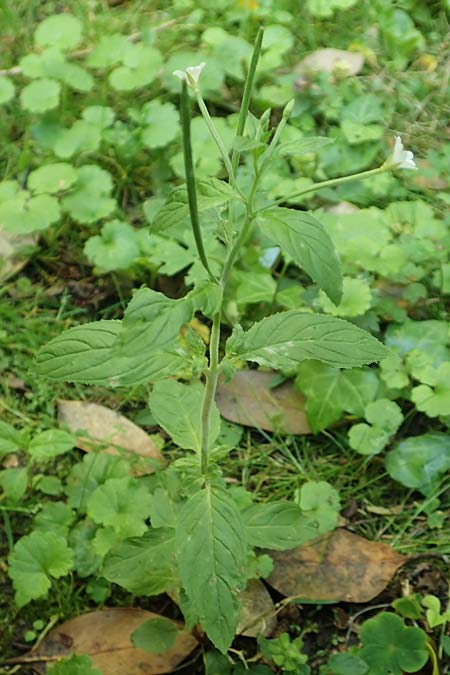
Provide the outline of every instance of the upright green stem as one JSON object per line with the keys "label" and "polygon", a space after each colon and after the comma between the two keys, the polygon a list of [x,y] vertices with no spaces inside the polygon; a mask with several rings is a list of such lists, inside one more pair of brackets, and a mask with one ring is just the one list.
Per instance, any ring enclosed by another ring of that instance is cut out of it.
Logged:
{"label": "upright green stem", "polygon": [[216,281],[216,280],[210,268],[203,243],[198,213],[194,168],[192,154],[192,150],[190,130],[191,118],[189,97],[186,82],[182,82],[182,87],[180,111],[183,141],[183,149],[189,209],[193,233],[200,259],[211,280]]}
{"label": "upright green stem", "polygon": [[208,465],[208,455],[210,440],[210,427],[212,408],[215,397],[219,372],[219,348],[220,336],[221,310],[214,315],[210,339],[209,356],[209,367],[206,376],[206,383],[204,396],[202,404],[201,419],[201,471],[203,475],[207,475]]}
{"label": "upright green stem", "polygon": [[[258,31],[249,67],[245,84],[243,96],[241,104],[235,138],[239,138],[243,136],[248,113],[251,94],[257,66],[261,51],[264,30],[261,26]],[[236,174],[239,162],[240,153],[235,147],[232,153],[231,162],[233,173]]]}

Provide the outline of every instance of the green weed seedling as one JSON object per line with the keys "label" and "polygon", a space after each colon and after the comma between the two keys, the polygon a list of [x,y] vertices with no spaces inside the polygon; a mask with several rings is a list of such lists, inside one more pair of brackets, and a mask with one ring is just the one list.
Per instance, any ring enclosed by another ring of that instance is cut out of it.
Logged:
{"label": "green weed seedling", "polygon": [[[152,383],[148,404],[155,420],[186,454],[150,478],[131,478],[128,463],[124,458],[88,455],[72,469],[64,489],[69,503],[53,509],[62,526],[50,528],[44,514],[32,534],[17,541],[9,563],[19,606],[47,594],[53,580],[74,571],[85,577],[95,573],[137,595],[153,596],[166,592],[177,598],[188,627],[199,623],[217,649],[225,654],[233,641],[240,616],[239,595],[249,580],[267,571],[267,556],[259,557],[254,548],[285,549],[295,547],[335,526],[335,517],[310,518],[315,495],[301,494],[299,500],[251,504],[228,486],[219,462],[233,449],[221,433],[221,419],[214,399],[219,377],[229,378],[247,361],[279,371],[288,371],[310,359],[335,369],[350,369],[381,360],[390,352],[371,334],[341,318],[291,308],[243,326],[236,322],[226,336],[221,332],[231,272],[256,228],[308,275],[335,306],[340,304],[343,283],[340,261],[326,228],[309,212],[281,206],[306,193],[401,168],[413,169],[414,161],[397,136],[393,153],[382,166],[357,174],[316,183],[283,198],[270,201],[260,182],[282,149],[281,137],[294,105],[288,102],[274,131],[269,128],[270,109],[258,119],[248,109],[264,32],[259,30],[249,68],[230,155],[202,98],[200,84],[204,63],[174,73],[182,81],[181,116],[186,184],[176,187],[153,212],[151,236],[174,231],[190,219],[198,263],[192,290],[176,300],[145,286],[134,293],[122,320],[102,320],[72,327],[40,349],[37,359],[39,375],[50,380],[120,387]],[[194,97],[226,169],[227,179],[194,177],[190,108]],[[196,313],[212,324],[209,346],[188,325]],[[134,78],[147,77],[145,68],[128,73],[119,68],[112,79],[118,89]],[[51,187],[55,175],[34,174],[32,187],[38,195],[42,183]],[[96,241],[91,252],[99,266],[103,266],[101,241]],[[95,167],[83,166],[82,183],[89,187]],[[110,184],[102,180],[102,198],[107,215]],[[68,167],[60,167],[69,183],[76,178]],[[32,579],[26,570],[37,568],[39,573]],[[32,93],[38,103],[44,91]],[[98,111],[90,109],[89,116],[96,119]],[[81,208],[82,204],[68,204],[67,208]],[[21,95],[28,102],[30,91]]]}

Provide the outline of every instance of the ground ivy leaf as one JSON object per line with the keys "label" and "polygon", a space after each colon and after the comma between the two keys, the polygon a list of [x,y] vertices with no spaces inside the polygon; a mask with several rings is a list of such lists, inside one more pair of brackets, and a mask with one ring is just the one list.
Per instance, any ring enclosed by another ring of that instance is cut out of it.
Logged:
{"label": "ground ivy leaf", "polygon": [[0,221],[4,229],[14,234],[28,234],[43,230],[59,220],[61,215],[59,205],[57,199],[51,195],[43,194],[30,198],[30,193],[24,190],[17,193],[14,198],[8,199],[4,201],[0,204]]}
{"label": "ground ivy leaf", "polygon": [[413,388],[411,392],[411,399],[415,404],[418,410],[424,412],[430,417],[446,416],[450,414],[450,362],[445,362],[440,364],[438,368],[425,368],[419,379],[424,383]]}
{"label": "ground ivy leaf", "polygon": [[34,81],[24,87],[21,92],[20,97],[21,104],[24,109],[34,113],[42,113],[58,107],[61,88],[60,84],[54,80],[46,78],[42,78]]}
{"label": "ground ivy leaf", "polygon": [[157,99],[144,104],[141,112],[144,128],[142,129],[141,138],[143,144],[151,149],[163,147],[175,139],[179,131],[179,114],[175,107],[172,103],[162,103]]}
{"label": "ground ivy leaf", "polygon": [[89,238],[84,247],[84,252],[90,261],[102,272],[107,272],[124,269],[129,269],[140,255],[140,247],[135,228],[125,222],[116,219],[106,223],[102,227],[101,234]]}
{"label": "ground ivy leaf", "polygon": [[389,433],[377,426],[372,426],[365,423],[358,423],[360,424],[353,425],[349,431],[349,444],[351,448],[363,455],[372,455],[380,453],[387,444],[390,437]]}
{"label": "ground ivy leaf", "polygon": [[101,37],[88,56],[86,61],[88,66],[95,68],[107,68],[121,62],[128,46],[129,42],[126,36],[118,33],[113,33]]}
{"label": "ground ivy leaf", "polygon": [[264,212],[258,219],[258,223],[264,233],[310,275],[313,280],[323,289],[335,304],[339,304],[342,294],[342,274],[339,260],[332,241],[323,225],[313,216],[302,211],[279,207]]}
{"label": "ground ivy leaf", "polygon": [[340,501],[338,492],[326,481],[309,481],[302,485],[296,496],[298,502],[303,513],[304,519],[308,519],[311,529],[316,529],[317,534],[321,534],[334,529],[337,526],[340,508]]}
{"label": "ground ivy leaf", "polygon": [[13,84],[11,80],[6,77],[2,77],[0,81],[0,105],[7,103],[14,97],[15,93],[15,89]]}
{"label": "ground ivy leaf", "polygon": [[396,324],[389,326],[386,332],[385,344],[389,347],[396,347],[399,351],[400,355],[404,356],[415,349],[425,352],[434,359],[435,366],[442,362],[450,360],[450,352],[448,348],[449,341],[448,324],[446,321],[431,320],[423,321],[415,321],[408,319],[400,325]]}
{"label": "ground ivy leaf", "polygon": [[121,478],[129,474],[130,470],[130,464],[124,459],[120,457],[106,454],[89,453],[84,456],[82,461],[74,465],[71,470],[68,477],[65,493],[68,497],[68,504],[82,513],[86,512],[86,503],[88,498],[97,487],[104,484],[109,478]]}
{"label": "ground ivy leaf", "polygon": [[407,487],[417,489],[427,496],[438,486],[440,475],[450,469],[450,447],[447,434],[439,432],[430,432],[420,436],[410,437],[397,443],[391,451],[386,455],[386,468],[391,477]]}
{"label": "ground ivy leaf", "polygon": [[150,516],[152,503],[151,496],[146,488],[130,477],[123,478],[111,478],[92,492],[87,501],[87,513],[93,522],[104,526],[113,528],[122,538],[142,535],[146,530],[145,520]]}
{"label": "ground ivy leaf", "polygon": [[28,484],[28,473],[26,468],[10,468],[0,471],[0,486],[2,487],[5,497],[13,502],[20,502],[26,491]]}
{"label": "ground ivy leaf", "polygon": [[35,532],[36,530],[52,532],[63,537],[67,535],[70,526],[73,522],[75,518],[75,512],[64,502],[50,502],[46,503],[35,517],[34,522]]}
{"label": "ground ivy leaf", "polygon": [[[184,449],[191,449],[200,454],[201,448],[201,413],[205,387],[203,383],[184,384],[171,380],[166,380],[155,385],[149,399],[149,406],[158,424],[165,429],[175,443]],[[213,445],[220,431],[220,414],[214,401],[213,403],[210,427],[210,446]],[[175,416],[173,410],[177,411]]]}
{"label": "ground ivy leaf", "polygon": [[131,633],[131,641],[134,646],[150,653],[162,654],[172,648],[175,643],[177,636],[179,632],[176,624],[172,621],[163,617],[147,620]]}
{"label": "ground ivy leaf", "polygon": [[136,595],[157,595],[174,587],[176,583],[175,574],[174,547],[174,530],[169,528],[149,529],[142,537],[127,539],[115,545],[106,556],[102,570],[102,575],[109,581],[117,584]]}
{"label": "ground ivy leaf", "polygon": [[114,90],[121,91],[131,91],[135,89],[143,87],[151,83],[156,77],[163,62],[161,54],[157,49],[141,44],[133,44],[128,42],[122,54],[121,58],[123,65],[113,70],[109,77],[109,81]]}
{"label": "ground ivy leaf", "polygon": [[35,193],[55,193],[66,190],[74,184],[78,176],[76,169],[72,165],[62,162],[44,165],[31,172],[28,178],[28,188]]}
{"label": "ground ivy leaf", "polygon": [[393,614],[385,612],[367,621],[361,627],[360,636],[364,646],[360,651],[360,656],[369,666],[371,675],[385,675],[390,672],[394,675],[401,675],[405,672],[412,673],[418,672],[428,660],[429,654],[427,647],[427,637],[424,631],[417,627],[407,627],[401,618]]}
{"label": "ground ivy leaf", "polygon": [[180,512],[177,524],[176,535],[180,579],[194,611],[198,616],[203,628],[216,647],[225,653],[233,640],[240,614],[237,592],[242,589],[244,581],[244,570],[247,553],[247,547],[245,531],[238,508],[229,494],[224,489],[207,486],[195,494],[188,500]]}
{"label": "ground ivy leaf", "polygon": [[[116,201],[109,196],[113,187],[113,181],[110,173],[96,165],[84,165],[78,171],[78,178],[72,192],[62,199],[62,205],[64,210],[68,211],[72,218],[80,223],[87,224],[108,216],[116,207]],[[87,126],[94,128],[92,124]]]}
{"label": "ground ivy leaf", "polygon": [[289,369],[308,359],[315,359],[336,367],[351,368],[377,361],[387,356],[389,352],[381,343],[368,333],[348,322],[330,317],[305,313],[295,310],[291,310],[272,315],[255,324],[245,333],[232,335],[227,342],[227,352],[234,357],[254,361],[262,365],[278,369],[284,368]]}
{"label": "ground ivy leaf", "polygon": [[317,361],[307,361],[299,365],[297,377],[295,381],[296,387],[307,396],[306,410],[309,422],[314,432],[321,430],[339,419],[343,411],[362,417],[367,403],[375,398],[379,385],[377,377],[374,371],[367,369],[353,369],[349,371],[342,371]]}
{"label": "ground ivy leaf", "polygon": [[80,44],[82,37],[82,25],[79,19],[70,14],[60,13],[48,17],[39,24],[35,32],[35,42],[39,47],[54,46],[64,50],[72,50]]}
{"label": "ground ivy leaf", "polygon": [[338,317],[352,317],[361,316],[370,308],[372,300],[372,296],[369,284],[361,279],[344,277],[342,297],[340,303],[337,305],[332,301],[321,291],[318,299],[321,307],[325,312]]}
{"label": "ground ivy leaf", "polygon": [[392,434],[396,432],[402,423],[404,418],[400,406],[395,402],[385,398],[381,398],[367,404],[365,408],[365,417],[368,422],[374,426],[377,426]]}
{"label": "ground ivy leaf", "polygon": [[51,577],[56,579],[68,574],[72,567],[72,552],[67,546],[65,538],[49,532],[35,531],[29,535],[21,538],[16,543],[13,551],[9,558],[9,575],[13,581],[13,585],[16,591],[16,602],[18,606],[22,607],[32,600],[46,596],[51,584]]}
{"label": "ground ivy leaf", "polygon": [[86,655],[75,655],[75,654],[68,658],[63,658],[56,663],[47,668],[47,675],[102,675],[101,671],[92,667],[92,659]]}

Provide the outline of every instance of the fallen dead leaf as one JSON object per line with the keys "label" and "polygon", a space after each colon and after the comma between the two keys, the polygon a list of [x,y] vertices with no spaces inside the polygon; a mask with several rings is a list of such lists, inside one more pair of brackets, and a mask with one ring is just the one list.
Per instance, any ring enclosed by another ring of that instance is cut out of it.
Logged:
{"label": "fallen dead leaf", "polygon": [[146,464],[146,474],[156,469],[155,463],[163,461],[161,452],[145,431],[123,416],[105,406],[77,401],[59,400],[58,405],[58,420],[60,424],[68,427],[70,431],[77,435],[77,447],[88,452],[100,449],[103,453],[112,454],[136,455],[153,461]]}
{"label": "fallen dead leaf", "polygon": [[291,434],[306,434],[311,433],[305,413],[305,398],[295,390],[290,382],[286,382],[275,388],[269,388],[275,373],[255,370],[243,370],[237,372],[229,383],[220,382],[217,390],[216,401],[221,415],[226,419],[236,423],[269,431],[275,430]]}
{"label": "fallen dead leaf", "polygon": [[364,64],[364,56],[360,53],[331,48],[316,50],[307,56],[296,66],[296,70],[303,74],[307,74],[316,71],[325,71],[331,73],[338,71],[342,74],[349,76],[357,75],[362,69]]}
{"label": "fallen dead leaf", "polygon": [[321,537],[307,544],[292,550],[280,552],[270,552],[274,562],[274,569],[267,582],[285,596],[296,596],[309,601],[340,601],[361,603],[369,601],[380,593],[386,586],[398,568],[406,562],[408,558],[395,552],[388,544],[369,541],[346,530],[339,528],[332,533]]}
{"label": "fallen dead leaf", "polygon": [[[241,609],[241,618],[235,633],[248,637],[256,637],[261,634],[265,637],[269,636],[273,633],[277,622],[274,610],[274,605],[269,593],[264,584],[259,580],[251,580],[244,591],[240,593]],[[259,621],[255,620],[261,617]]]}
{"label": "fallen dead leaf", "polygon": [[[154,675],[169,673],[181,663],[197,646],[197,642],[192,634],[180,631],[173,648],[162,654],[151,654],[133,646],[130,639],[131,634],[144,622],[150,619],[160,618],[158,615],[138,608],[109,608],[84,614],[65,622],[51,631],[37,650],[33,652],[33,656],[52,657],[69,657],[72,653],[90,655],[94,667],[99,669],[103,675]],[[41,675],[46,673],[45,663],[38,662],[32,666]],[[181,629],[183,624],[174,622]]]}
{"label": "fallen dead leaf", "polygon": [[31,235],[18,235],[7,232],[0,231],[0,282],[3,282],[23,268],[29,259],[28,251],[36,244],[37,238]]}

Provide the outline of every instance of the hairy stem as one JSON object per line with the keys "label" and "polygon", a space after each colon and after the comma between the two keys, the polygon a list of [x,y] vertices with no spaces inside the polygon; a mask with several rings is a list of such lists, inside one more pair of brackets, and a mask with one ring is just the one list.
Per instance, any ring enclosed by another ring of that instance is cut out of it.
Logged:
{"label": "hairy stem", "polygon": [[209,351],[209,366],[206,377],[206,384],[201,413],[201,429],[202,433],[201,440],[201,470],[203,475],[207,475],[208,465],[208,455],[210,440],[210,427],[212,408],[214,402],[219,372],[219,348],[220,336],[221,310],[214,315],[211,333]]}

